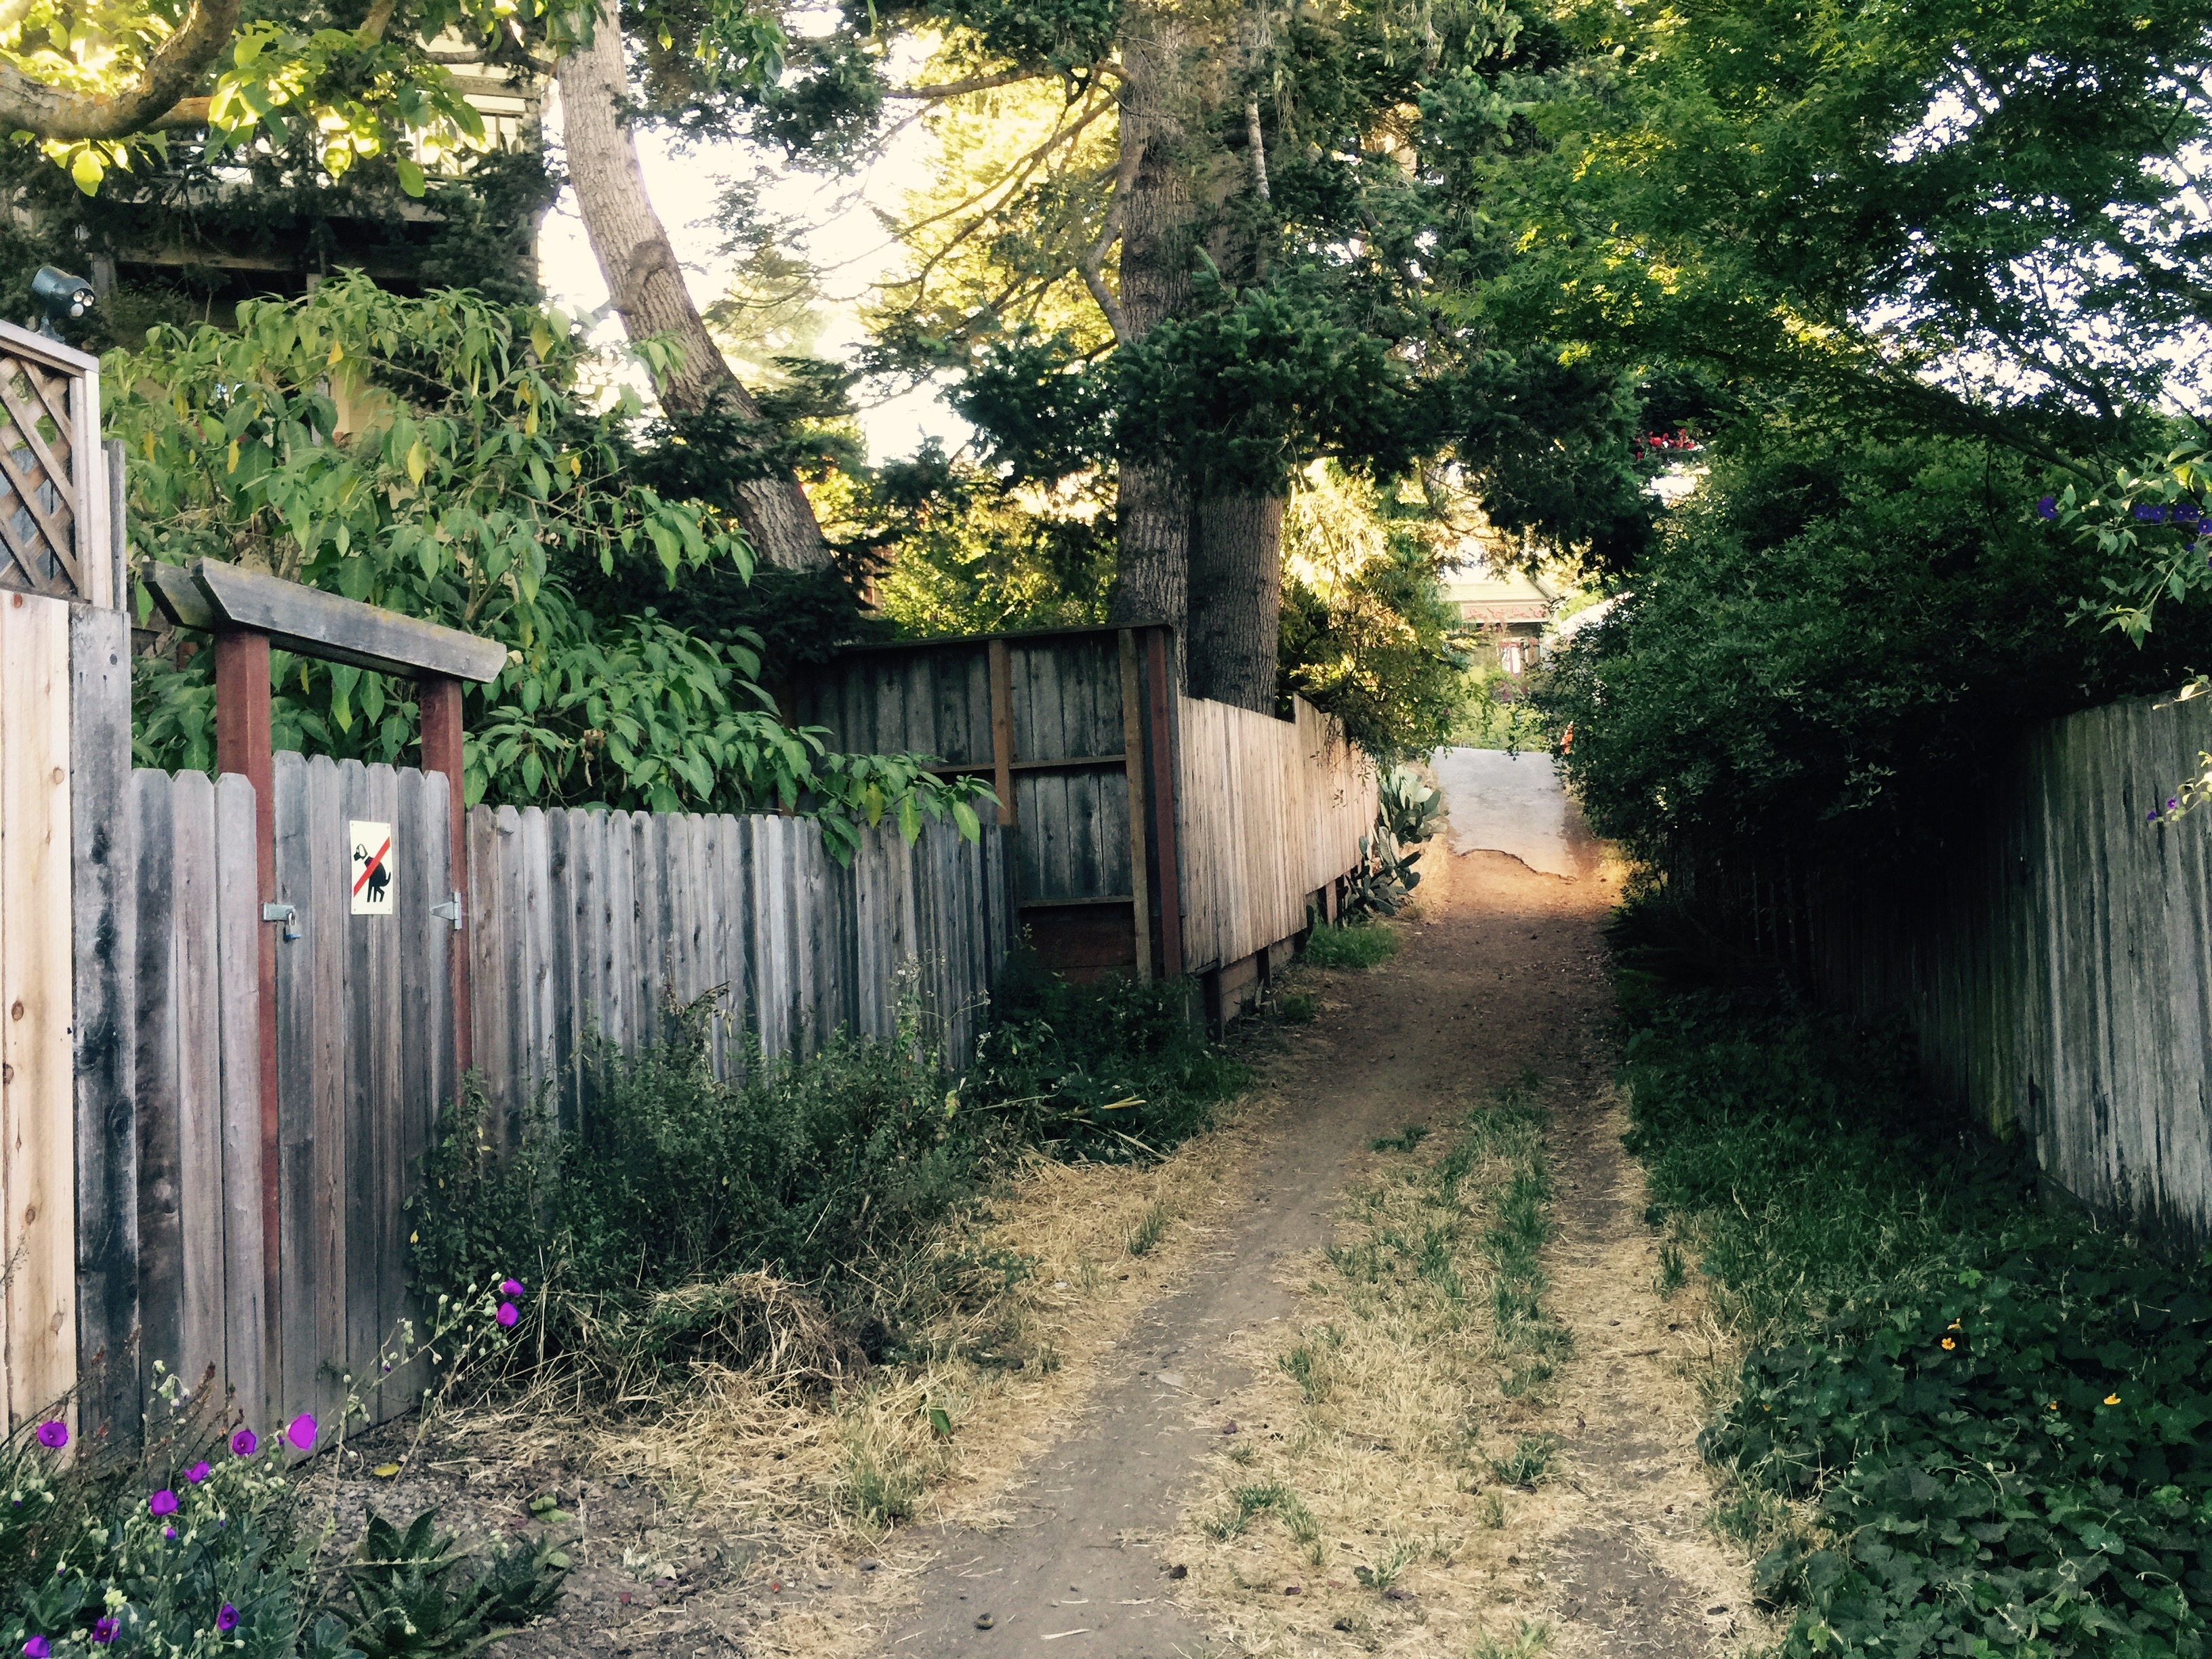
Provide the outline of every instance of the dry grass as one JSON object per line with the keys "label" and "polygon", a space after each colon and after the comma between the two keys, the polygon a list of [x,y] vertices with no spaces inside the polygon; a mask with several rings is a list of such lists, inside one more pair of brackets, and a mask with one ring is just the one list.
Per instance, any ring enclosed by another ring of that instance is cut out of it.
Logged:
{"label": "dry grass", "polygon": [[1259,1379],[1230,1405],[1240,1431],[1210,1462],[1203,1492],[1187,1515],[1186,1540],[1194,1595],[1228,1627],[1238,1653],[1297,1654],[1358,1646],[1458,1657],[1482,1641],[1503,1653],[1540,1651],[1534,1600],[1519,1583],[1518,1539],[1544,1509],[1550,1442],[1519,1429],[1547,1384],[1537,1375],[1561,1354],[1564,1335],[1534,1299],[1541,1288],[1529,1228],[1528,1179],[1540,1176],[1540,1130],[1511,1097],[1474,1111],[1464,1131],[1428,1135],[1411,1151],[1382,1153],[1373,1176],[1346,1195],[1334,1246],[1309,1267],[1295,1342],[1262,1336]]}
{"label": "dry grass", "polygon": [[947,1304],[915,1345],[933,1358],[869,1373],[829,1391],[804,1367],[703,1370],[650,1416],[580,1425],[592,1466],[650,1480],[660,1489],[670,1535],[703,1527],[759,1549],[756,1573],[793,1576],[863,1555],[883,1562],[860,1597],[822,1600],[758,1630],[752,1642],[758,1652],[828,1656],[860,1650],[874,1639],[929,1553],[901,1536],[915,1525],[992,1523],[1018,1470],[1078,1417],[1097,1379],[1097,1366],[1139,1312],[1184,1279],[1234,1183],[1226,1179],[1264,1129],[1268,1103],[1254,1098],[1224,1109],[1221,1126],[1152,1166],[1063,1164],[1035,1156],[999,1185],[969,1224],[938,1242],[936,1257],[1021,1262],[1027,1271]]}

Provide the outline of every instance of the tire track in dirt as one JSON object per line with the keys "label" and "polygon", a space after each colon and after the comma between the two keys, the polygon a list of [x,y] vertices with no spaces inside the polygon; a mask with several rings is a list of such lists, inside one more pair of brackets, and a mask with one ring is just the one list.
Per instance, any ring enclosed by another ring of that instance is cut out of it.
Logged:
{"label": "tire track in dirt", "polygon": [[1273,1105],[1256,1152],[1226,1184],[1241,1190],[1184,1285],[1144,1312],[1048,1451],[1032,1462],[996,1507],[1000,1525],[947,1528],[926,1540],[936,1560],[914,1578],[911,1611],[891,1618],[884,1651],[902,1656],[1013,1653],[1144,1659],[1227,1653],[1214,1611],[1176,1594],[1170,1545],[1207,1452],[1219,1445],[1223,1401],[1252,1374],[1227,1348],[1264,1353],[1267,1326],[1292,1315],[1297,1299],[1285,1275],[1328,1240],[1344,1188],[1368,1165],[1370,1139],[1534,1068],[1548,1079],[1560,1234],[1547,1255],[1557,1313],[1575,1331],[1576,1356],[1525,1429],[1561,1434],[1565,1478],[1529,1507],[1521,1601],[1547,1604],[1559,1655],[1701,1655],[1737,1627],[1743,1565],[1698,1525],[1708,1490],[1693,1448],[1698,1414],[1692,1333],[1657,1297],[1638,1176],[1618,1142],[1624,1121],[1613,1087],[1611,993],[1599,930],[1615,891],[1602,875],[1573,881],[1538,874],[1502,854],[1446,854],[1438,842],[1431,878],[1395,960],[1369,974],[1326,976],[1321,1018],[1261,1070]]}

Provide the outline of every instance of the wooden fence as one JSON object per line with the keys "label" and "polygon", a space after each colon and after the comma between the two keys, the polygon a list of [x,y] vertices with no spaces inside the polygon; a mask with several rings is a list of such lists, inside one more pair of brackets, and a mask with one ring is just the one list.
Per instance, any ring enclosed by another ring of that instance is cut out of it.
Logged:
{"label": "wooden fence", "polygon": [[1992,1127],[2026,1133],[2047,1180],[2104,1213],[2194,1246],[2212,1243],[2212,814],[2168,825],[2148,821],[2212,745],[2212,708],[2198,702],[2162,709],[2140,698],[2115,703],[2039,727],[2019,743],[2001,787],[1979,805],[1979,836],[1944,860],[1873,890],[1780,866],[1703,872],[1694,884],[1835,1003],[1865,1017],[1901,1013],[1915,1030],[1928,1082]]}
{"label": "wooden fence", "polygon": [[828,729],[833,747],[860,751],[916,750],[940,757],[942,771],[991,776],[1014,849],[1007,861],[1021,924],[1045,965],[1078,977],[1127,970],[1205,975],[1216,1012],[1224,1012],[1218,976],[1258,960],[1304,929],[1310,906],[1352,866],[1376,809],[1373,771],[1331,722],[1299,701],[1292,721],[1171,693],[1166,676],[1174,652],[1164,628],[1060,629],[1013,636],[927,641],[854,650],[799,677],[792,703],[798,721]]}
{"label": "wooden fence", "polygon": [[[380,1419],[407,1407],[419,1378],[374,1370],[380,1347],[408,1310],[406,1200],[439,1110],[456,1095],[450,952],[470,952],[475,1063],[511,1134],[540,1105],[573,1126],[586,1103],[572,1060],[590,1030],[625,1050],[660,1036],[672,1005],[715,996],[714,1060],[726,1075],[740,1066],[750,1032],[769,1056],[811,1052],[836,1028],[891,1036],[904,989],[940,1015],[947,1054],[963,1062],[1011,932],[996,830],[971,844],[936,825],[910,848],[890,829],[869,833],[849,868],[829,857],[815,825],[796,819],[477,808],[468,819],[471,884],[458,933],[449,913],[448,796],[442,775],[281,754],[273,767],[278,923],[261,921],[255,884],[253,788],[244,777],[130,774],[127,811],[108,854],[125,877],[103,890],[81,882],[80,945],[118,941],[128,963],[112,989],[129,1012],[127,1060],[79,1090],[98,1127],[76,1184],[88,1213],[115,1202],[122,1186],[133,1225],[104,1229],[85,1255],[101,1301],[83,1323],[86,1426],[125,1433],[145,1407],[157,1358],[196,1385],[209,1372],[259,1420],[338,1407],[346,1375],[380,1380],[362,1392]],[[276,986],[276,1119],[264,1121],[255,1007],[259,932],[280,927]],[[69,1377],[24,1370],[28,1410],[58,1397]],[[58,1226],[67,1238],[69,1182],[63,1180]],[[81,950],[79,982],[97,976]]]}
{"label": "wooden fence", "polygon": [[1214,702],[1182,698],[1180,702],[1179,811],[1184,952],[1190,970],[1217,969],[1264,951],[1305,928],[1310,898],[1344,874],[1357,860],[1358,838],[1372,830],[1377,808],[1375,769],[1345,738],[1340,727],[1299,700],[1291,722]]}

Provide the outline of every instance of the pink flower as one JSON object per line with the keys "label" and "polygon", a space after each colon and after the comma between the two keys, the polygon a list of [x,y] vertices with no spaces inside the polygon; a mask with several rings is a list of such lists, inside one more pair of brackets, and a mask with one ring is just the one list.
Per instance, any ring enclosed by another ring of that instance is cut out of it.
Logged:
{"label": "pink flower", "polygon": [[191,1467],[185,1473],[187,1480],[195,1484],[204,1481],[211,1472],[208,1462],[201,1461]]}
{"label": "pink flower", "polygon": [[296,1417],[287,1425],[286,1437],[295,1449],[304,1451],[313,1449],[319,1431],[317,1420],[311,1413],[302,1413]]}
{"label": "pink flower", "polygon": [[512,1328],[519,1322],[519,1310],[512,1302],[502,1302],[498,1307],[495,1316],[498,1323],[504,1328]]}
{"label": "pink flower", "polygon": [[90,1633],[90,1639],[94,1644],[106,1645],[115,1642],[119,1632],[119,1620],[112,1616],[105,1616],[96,1621]]}
{"label": "pink flower", "polygon": [[502,1296],[508,1298],[517,1298],[523,1295],[525,1288],[521,1281],[511,1278],[502,1281],[499,1287],[500,1291]]}
{"label": "pink flower", "polygon": [[36,1439],[40,1445],[49,1449],[59,1449],[67,1446],[70,1441],[70,1433],[65,1422],[57,1419],[42,1422],[36,1430]]}
{"label": "pink flower", "polygon": [[249,1428],[241,1428],[232,1437],[230,1447],[234,1455],[242,1457],[252,1456],[258,1449],[258,1443],[257,1435]]}
{"label": "pink flower", "polygon": [[216,1620],[216,1627],[220,1632],[227,1634],[234,1631],[238,1624],[238,1613],[234,1605],[225,1602],[220,1608]]}
{"label": "pink flower", "polygon": [[165,1488],[156,1491],[149,1497],[148,1504],[150,1513],[156,1517],[163,1517],[175,1513],[179,1507],[179,1500],[172,1490]]}

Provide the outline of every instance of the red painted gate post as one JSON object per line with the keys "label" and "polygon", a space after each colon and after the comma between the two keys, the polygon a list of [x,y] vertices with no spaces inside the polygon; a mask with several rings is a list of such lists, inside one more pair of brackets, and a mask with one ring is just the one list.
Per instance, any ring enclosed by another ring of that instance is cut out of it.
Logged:
{"label": "red painted gate post", "polygon": [[[251,782],[255,798],[258,904],[264,908],[276,902],[270,648],[267,635],[228,629],[215,634],[217,772],[242,775]],[[279,1171],[279,1107],[275,1005],[277,938],[263,909],[258,937],[258,1054],[265,1327],[269,1334],[270,1396],[275,1399],[282,1256]],[[260,1402],[247,1402],[251,1410],[261,1410]]]}
{"label": "red painted gate post", "polygon": [[[448,676],[425,673],[417,679],[422,769],[443,773],[448,781],[451,885],[455,900],[465,907],[468,890],[464,781],[462,687],[460,680]],[[460,1079],[472,1065],[472,1034],[466,929],[469,921],[463,908],[463,929],[453,937],[449,961],[449,994],[454,1018],[455,1092],[458,1098]]]}

